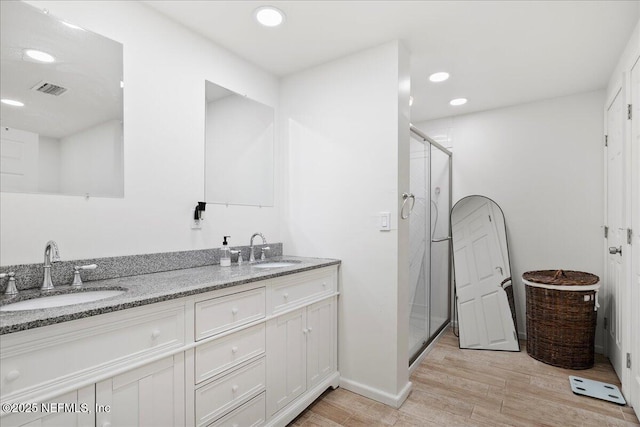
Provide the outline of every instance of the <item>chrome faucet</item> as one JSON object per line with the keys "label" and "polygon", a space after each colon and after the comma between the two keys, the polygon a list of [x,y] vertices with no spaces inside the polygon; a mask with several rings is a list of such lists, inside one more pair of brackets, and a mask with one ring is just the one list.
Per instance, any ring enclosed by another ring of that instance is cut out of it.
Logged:
{"label": "chrome faucet", "polygon": [[41,290],[46,291],[54,289],[51,277],[51,264],[55,262],[60,262],[60,257],[59,252],[57,244],[53,241],[48,241],[45,247],[44,256],[44,278]]}
{"label": "chrome faucet", "polygon": [[[262,244],[266,246],[267,242],[265,238],[262,234],[262,233],[257,232],[252,235],[250,241],[250,253],[249,262],[251,263],[255,263],[255,257],[254,250],[253,241],[256,236],[260,236],[262,239]],[[270,248],[263,248],[261,259],[263,260],[265,259],[264,250]]]}

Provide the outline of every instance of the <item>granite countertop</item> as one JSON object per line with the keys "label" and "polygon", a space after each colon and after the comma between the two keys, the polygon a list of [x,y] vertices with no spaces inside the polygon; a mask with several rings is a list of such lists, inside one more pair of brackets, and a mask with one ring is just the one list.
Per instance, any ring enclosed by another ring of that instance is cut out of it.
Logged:
{"label": "granite countertop", "polygon": [[[295,265],[276,268],[261,269],[247,262],[240,266],[234,264],[230,267],[222,267],[214,265],[155,273],[86,282],[78,292],[96,290],[122,289],[127,291],[123,294],[93,302],[41,309],[0,312],[0,335],[6,334],[125,309],[188,296],[262,280],[284,276],[328,266],[340,264],[340,260],[330,259],[281,256],[270,258],[263,262],[275,262],[290,261]],[[28,299],[71,292],[70,286],[56,286],[55,290],[47,292],[35,291],[23,291],[14,299],[0,298],[0,306]]]}

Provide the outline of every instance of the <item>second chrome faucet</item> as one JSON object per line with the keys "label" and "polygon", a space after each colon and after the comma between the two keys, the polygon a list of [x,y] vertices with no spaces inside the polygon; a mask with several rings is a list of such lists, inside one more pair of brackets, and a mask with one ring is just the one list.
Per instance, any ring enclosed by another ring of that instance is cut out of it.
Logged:
{"label": "second chrome faucet", "polygon": [[[254,263],[256,262],[254,250],[254,245],[253,241],[256,236],[260,236],[262,240],[262,244],[265,245],[268,243],[262,233],[256,232],[251,236],[250,243],[250,254],[249,261],[250,263]],[[268,247],[263,247],[262,249],[261,258],[259,259],[264,260],[265,258],[265,251],[267,251],[271,249]]]}

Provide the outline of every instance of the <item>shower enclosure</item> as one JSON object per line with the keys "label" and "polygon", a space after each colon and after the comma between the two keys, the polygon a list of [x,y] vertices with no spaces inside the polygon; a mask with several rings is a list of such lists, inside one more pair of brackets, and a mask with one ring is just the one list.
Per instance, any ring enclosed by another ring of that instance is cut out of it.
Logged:
{"label": "shower enclosure", "polygon": [[450,244],[451,176],[452,156],[451,152],[411,125],[410,158],[410,196],[414,201],[411,213],[406,213],[410,222],[410,299],[409,303],[410,317],[409,344],[410,365],[415,361],[429,344],[450,321],[451,305],[451,279]]}

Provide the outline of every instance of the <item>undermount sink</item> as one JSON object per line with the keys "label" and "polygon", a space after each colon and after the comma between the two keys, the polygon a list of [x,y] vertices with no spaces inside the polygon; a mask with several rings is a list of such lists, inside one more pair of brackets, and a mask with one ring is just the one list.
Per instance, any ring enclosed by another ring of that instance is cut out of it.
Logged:
{"label": "undermount sink", "polygon": [[281,262],[267,262],[256,264],[253,265],[254,268],[263,269],[279,268],[293,266],[297,264],[298,263],[290,262],[283,261]]}
{"label": "undermount sink", "polygon": [[93,302],[112,297],[124,294],[126,290],[96,290],[94,291],[87,291],[47,296],[20,301],[8,304],[0,307],[0,312],[11,311],[18,311],[40,309],[65,306],[69,305]]}

